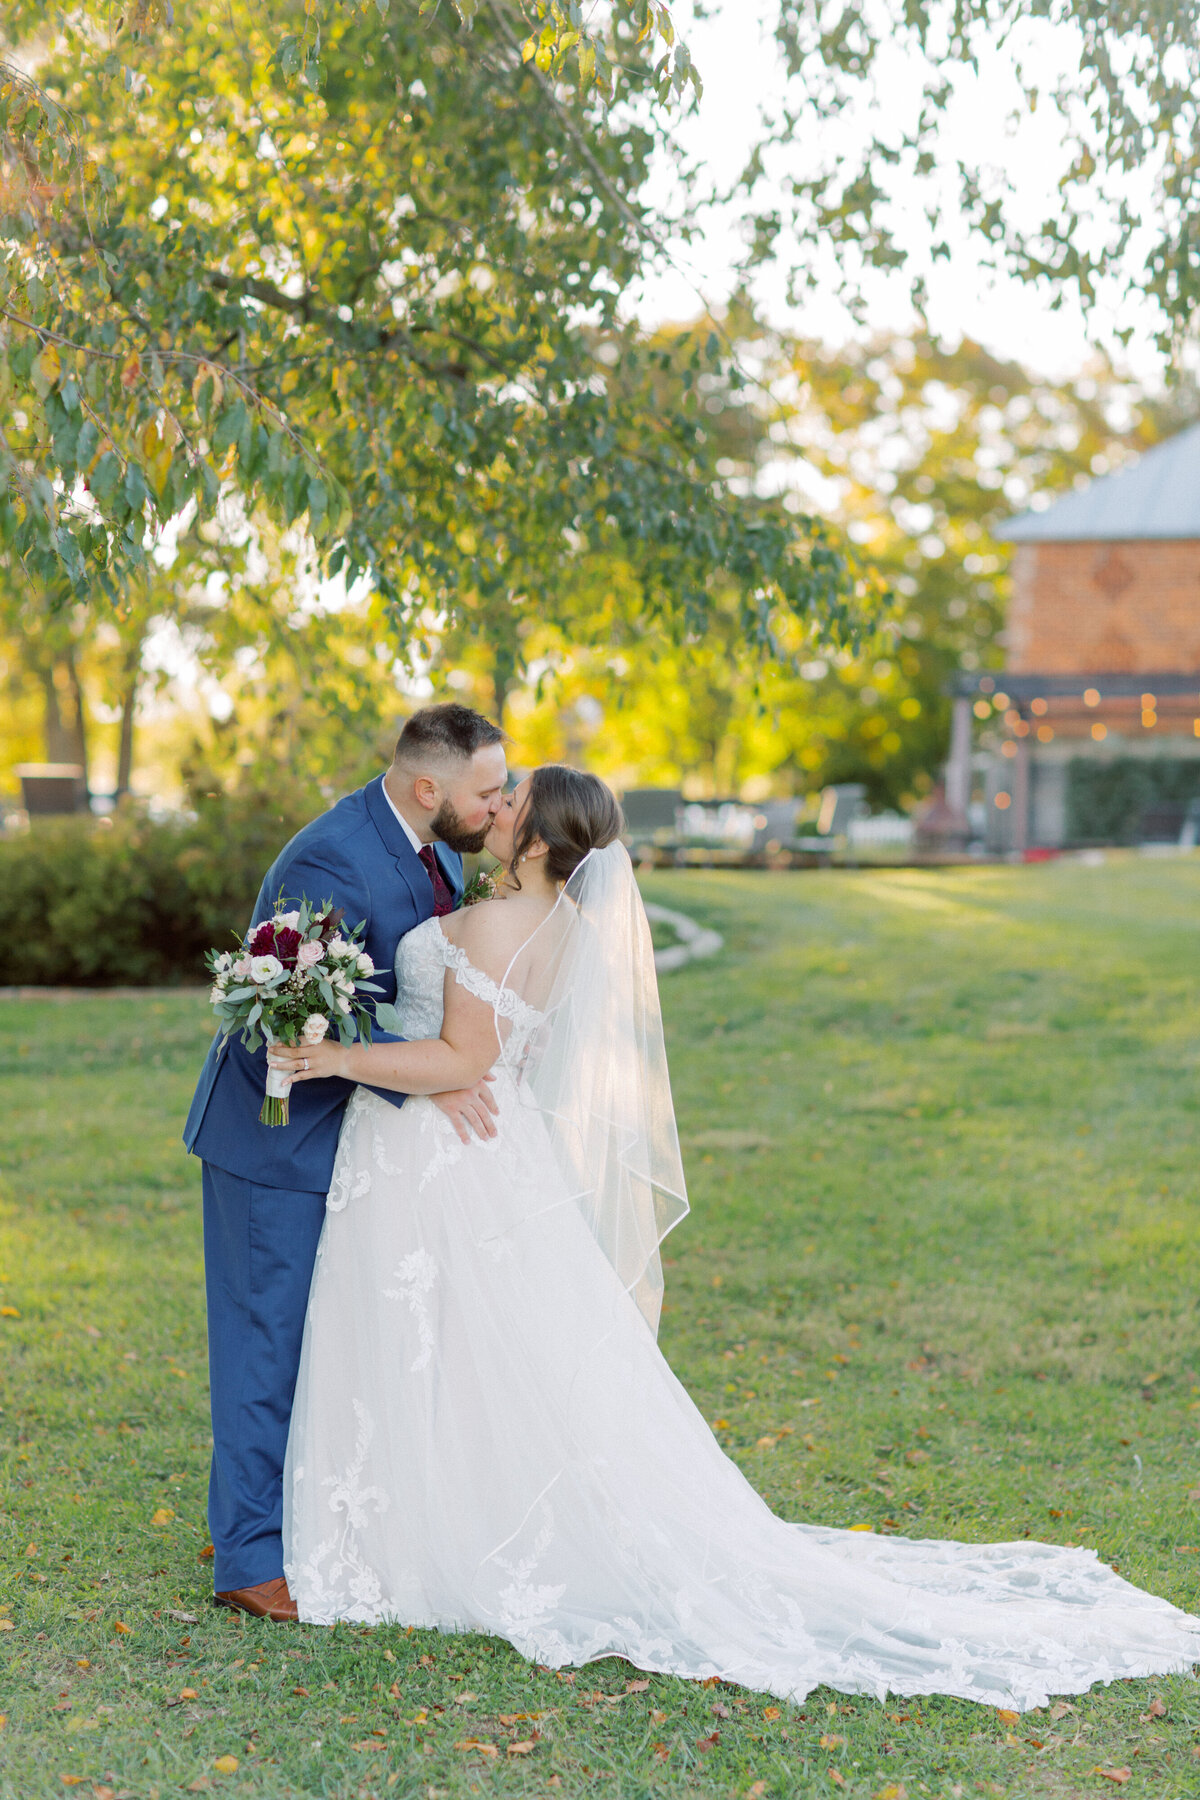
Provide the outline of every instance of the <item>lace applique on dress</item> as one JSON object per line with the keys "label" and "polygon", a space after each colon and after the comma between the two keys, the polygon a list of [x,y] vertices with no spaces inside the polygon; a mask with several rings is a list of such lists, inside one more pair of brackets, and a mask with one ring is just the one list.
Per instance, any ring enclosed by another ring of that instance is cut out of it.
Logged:
{"label": "lace applique on dress", "polygon": [[445,964],[454,971],[456,981],[476,997],[488,1002],[500,1017],[511,1020],[524,1036],[540,1022],[542,1015],[511,989],[499,986],[494,980],[472,963],[462,948],[445,939],[443,955]]}
{"label": "lace applique on dress", "polygon": [[413,1315],[418,1334],[419,1350],[417,1357],[410,1365],[410,1372],[416,1373],[428,1366],[433,1354],[435,1339],[429,1308],[424,1297],[432,1291],[437,1277],[437,1266],[433,1257],[425,1249],[416,1249],[403,1258],[392,1277],[400,1286],[382,1289],[386,1298],[406,1301]]}

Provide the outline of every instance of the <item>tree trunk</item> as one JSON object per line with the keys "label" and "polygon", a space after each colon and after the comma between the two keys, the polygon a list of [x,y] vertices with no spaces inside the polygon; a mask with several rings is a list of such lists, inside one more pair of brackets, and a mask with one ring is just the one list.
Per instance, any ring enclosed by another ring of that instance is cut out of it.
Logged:
{"label": "tree trunk", "polygon": [[83,786],[86,793],[90,793],[86,712],[84,696],[73,644],[66,651],[64,661],[74,708],[74,717],[72,734],[75,750],[72,760],[78,763],[83,773]]}
{"label": "tree trunk", "polygon": [[138,675],[136,671],[127,684],[122,698],[115,799],[118,803],[130,790],[133,761],[134,720],[138,688]]}
{"label": "tree trunk", "polygon": [[44,760],[49,763],[67,763],[74,760],[74,743],[63,718],[55,676],[55,665],[51,662],[38,665],[37,673],[43,689],[44,700],[43,731]]}
{"label": "tree trunk", "polygon": [[141,676],[141,656],[144,634],[139,631],[135,639],[126,649],[120,723],[115,799],[117,803],[130,792],[133,763],[135,717]]}

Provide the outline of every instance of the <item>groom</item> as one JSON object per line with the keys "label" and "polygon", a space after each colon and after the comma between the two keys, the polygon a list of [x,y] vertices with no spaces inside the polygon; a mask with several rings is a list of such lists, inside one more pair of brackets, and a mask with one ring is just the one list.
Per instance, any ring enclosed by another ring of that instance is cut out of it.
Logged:
{"label": "groom", "polygon": [[[353,1086],[335,1078],[298,1084],[290,1096],[290,1124],[272,1129],[258,1123],[266,1076],[265,1048],[251,1054],[235,1039],[213,1039],[183,1132],[184,1143],[203,1160],[204,1230],[213,1444],[209,1502],[216,1601],[274,1621],[297,1617],[282,1569],[282,1474],[309,1287],[343,1113]],[[502,731],[465,706],[450,704],[419,710],[402,728],[390,769],[302,829],[284,848],[264,878],[251,923],[269,918],[281,893],[288,902],[333,900],[351,927],[365,920],[364,941],[386,1001],[395,1001],[394,959],[399,939],[428,917],[453,910],[463,893],[461,853],[479,851],[501,802],[506,776]],[[494,1103],[483,1081],[474,1088],[433,1097],[461,1136],[494,1136]],[[375,1089],[396,1106],[404,1095]]]}

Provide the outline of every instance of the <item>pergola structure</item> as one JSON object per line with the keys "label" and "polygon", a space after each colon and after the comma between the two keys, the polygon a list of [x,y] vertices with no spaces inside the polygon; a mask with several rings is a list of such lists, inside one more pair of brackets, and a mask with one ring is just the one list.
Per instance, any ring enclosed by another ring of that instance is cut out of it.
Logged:
{"label": "pergola structure", "polygon": [[962,675],[955,687],[951,752],[946,774],[946,806],[966,835],[973,774],[973,718],[993,722],[983,761],[988,844],[995,849],[1053,848],[1066,841],[1068,776],[1080,757],[1105,766],[1122,757],[1200,760],[1200,423],[1148,451],[1135,464],[1011,522],[1004,535],[1018,546],[1013,560],[1013,598],[1008,627],[1008,665],[1002,674]]}

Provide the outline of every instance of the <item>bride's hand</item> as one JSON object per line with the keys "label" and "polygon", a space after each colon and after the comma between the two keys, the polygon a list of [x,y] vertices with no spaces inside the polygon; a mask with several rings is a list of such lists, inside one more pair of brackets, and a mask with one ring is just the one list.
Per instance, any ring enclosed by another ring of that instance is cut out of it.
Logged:
{"label": "bride's hand", "polygon": [[293,1082],[297,1082],[345,1075],[346,1048],[335,1039],[311,1045],[289,1046],[277,1044],[268,1049],[268,1063],[291,1077]]}

